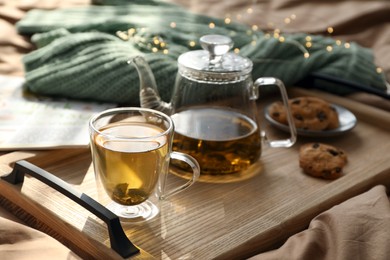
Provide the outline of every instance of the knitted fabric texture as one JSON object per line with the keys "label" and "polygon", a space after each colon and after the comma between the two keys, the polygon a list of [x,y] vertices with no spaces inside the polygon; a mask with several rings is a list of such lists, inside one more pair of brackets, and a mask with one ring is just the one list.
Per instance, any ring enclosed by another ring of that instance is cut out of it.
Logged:
{"label": "knitted fabric texture", "polygon": [[[106,1],[95,1],[102,5],[52,10],[32,10],[16,25],[20,33],[31,35],[38,49],[24,56],[26,81],[25,86],[31,92],[44,95],[131,105],[139,105],[139,81],[136,69],[127,63],[129,58],[136,55],[143,55],[150,65],[156,79],[162,99],[168,101],[172,92],[177,70],[177,59],[181,53],[200,48],[199,39],[204,34],[223,34],[231,37],[235,48],[240,50],[239,54],[250,58],[254,64],[252,74],[254,79],[265,76],[279,77],[287,86],[293,85],[314,72],[321,73],[357,82],[380,89],[386,88],[383,76],[377,73],[371,50],[350,42],[349,49],[336,44],[332,38],[310,34],[312,46],[309,51],[310,57],[305,57],[302,49],[306,41],[307,34],[301,33],[286,35],[283,42],[260,31],[252,31],[249,26],[237,23],[227,24],[221,19],[191,13],[175,5],[150,0],[148,1],[135,1],[130,4],[123,4],[124,1],[114,1],[116,5],[104,5]],[[157,38],[163,40],[169,52],[153,51],[153,41]],[[324,85],[324,89],[342,95],[351,91],[345,87]],[[117,31],[128,31],[130,27],[134,29],[127,42],[116,36]],[[332,46],[332,52],[326,50],[326,46]],[[209,23],[214,23],[215,28],[210,28]]]}

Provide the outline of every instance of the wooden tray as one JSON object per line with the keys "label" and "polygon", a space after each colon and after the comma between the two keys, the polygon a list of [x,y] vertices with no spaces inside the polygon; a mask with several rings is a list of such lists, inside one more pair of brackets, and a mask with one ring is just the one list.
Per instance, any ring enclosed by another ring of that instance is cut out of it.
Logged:
{"label": "wooden tray", "polygon": [[[348,100],[328,94],[294,88],[289,91],[289,96],[314,95],[343,106],[354,112],[358,119],[358,124],[351,132],[337,137],[319,138],[299,137],[296,145],[289,149],[277,148],[273,149],[264,147],[261,159],[250,170],[249,178],[237,176],[233,179],[213,182],[209,181],[198,182],[188,190],[162,203],[161,214],[147,224],[137,225],[123,224],[124,230],[131,241],[142,249],[140,254],[132,259],[148,259],[152,257],[164,259],[221,259],[244,258],[279,246],[290,236],[306,228],[313,217],[335,205],[378,184],[383,184],[390,188],[390,161],[388,155],[390,148],[390,113]],[[44,184],[27,176],[23,186],[14,186],[0,180],[0,203],[29,224],[52,235],[84,258],[120,258],[109,247],[107,230],[105,225],[87,211]],[[17,151],[0,156],[0,176],[10,172],[15,161],[25,159],[61,178],[72,185],[78,190],[96,198],[95,184],[89,149],[62,150],[27,152]],[[301,144],[313,141],[321,141],[343,148],[349,156],[349,162],[345,168],[345,176],[333,181],[328,181],[310,177],[302,173],[298,164],[298,150]],[[284,134],[278,130],[268,127],[276,137]],[[171,181],[178,182],[183,180],[173,175]]]}

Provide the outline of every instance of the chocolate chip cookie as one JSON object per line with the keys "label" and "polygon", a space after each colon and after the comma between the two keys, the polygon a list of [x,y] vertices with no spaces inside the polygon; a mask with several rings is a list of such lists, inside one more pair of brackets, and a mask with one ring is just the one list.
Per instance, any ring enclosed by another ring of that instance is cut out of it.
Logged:
{"label": "chocolate chip cookie", "polygon": [[[306,130],[317,130],[317,131],[334,129],[339,127],[339,123],[337,111],[328,103],[320,98],[312,97],[300,97],[298,98],[290,99],[288,102],[291,109],[292,114],[294,122],[296,127]],[[270,116],[275,120],[283,124],[287,124],[287,112],[282,102],[274,102],[269,109]]]}
{"label": "chocolate chip cookie", "polygon": [[327,179],[335,179],[341,176],[343,172],[343,168],[347,162],[347,156],[345,152],[341,149],[327,144],[321,143],[308,143],[300,147],[299,154],[299,164],[305,173],[312,176]]}
{"label": "chocolate chip cookie", "polygon": [[329,112],[328,117],[329,123],[326,129],[327,130],[335,129],[339,127],[340,125],[338,114],[335,108],[329,105],[330,109],[330,114]]}

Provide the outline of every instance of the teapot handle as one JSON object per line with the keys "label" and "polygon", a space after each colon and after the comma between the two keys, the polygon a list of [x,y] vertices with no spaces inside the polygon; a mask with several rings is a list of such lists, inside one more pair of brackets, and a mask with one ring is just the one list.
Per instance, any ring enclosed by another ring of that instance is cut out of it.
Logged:
{"label": "teapot handle", "polygon": [[266,138],[264,139],[268,144],[271,147],[291,147],[296,141],[297,137],[297,133],[294,121],[292,116],[290,107],[288,103],[288,98],[287,94],[286,89],[282,81],[276,78],[270,77],[261,77],[263,78],[258,78],[254,83],[255,89],[257,90],[260,86],[269,85],[275,85],[278,87],[282,97],[282,100],[284,105],[287,109],[287,119],[290,132],[290,138],[279,140],[269,140]]}

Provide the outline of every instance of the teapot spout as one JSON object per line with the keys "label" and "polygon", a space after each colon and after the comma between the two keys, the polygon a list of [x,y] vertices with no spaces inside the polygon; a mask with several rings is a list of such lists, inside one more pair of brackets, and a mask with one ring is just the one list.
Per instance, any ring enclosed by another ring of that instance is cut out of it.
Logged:
{"label": "teapot spout", "polygon": [[141,107],[148,108],[160,111],[170,116],[172,108],[170,104],[163,101],[160,96],[158,90],[155,78],[150,67],[145,59],[141,56],[135,56],[128,61],[128,64],[133,64],[137,70],[139,76],[140,86],[140,90],[139,94]]}

